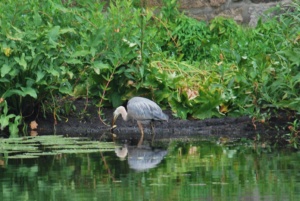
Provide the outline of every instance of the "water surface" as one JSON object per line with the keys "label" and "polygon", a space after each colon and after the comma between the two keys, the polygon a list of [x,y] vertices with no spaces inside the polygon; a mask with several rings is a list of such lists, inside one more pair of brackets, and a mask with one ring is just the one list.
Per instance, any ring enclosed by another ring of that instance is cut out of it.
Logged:
{"label": "water surface", "polygon": [[171,140],[152,148],[145,146],[138,149],[134,146],[126,146],[118,147],[113,151],[101,151],[89,153],[62,153],[40,156],[36,158],[27,158],[19,159],[9,158],[3,153],[0,157],[0,200],[73,200],[103,200],[107,201],[144,200],[162,201],[188,200],[300,200],[300,173],[299,152],[294,152],[283,150],[272,150],[268,148],[259,148],[244,144],[227,146],[208,141],[181,141]]}

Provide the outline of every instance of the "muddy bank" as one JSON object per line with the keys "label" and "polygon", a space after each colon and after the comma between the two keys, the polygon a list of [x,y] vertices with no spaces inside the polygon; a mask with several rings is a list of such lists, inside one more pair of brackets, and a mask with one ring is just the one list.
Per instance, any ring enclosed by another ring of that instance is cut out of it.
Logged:
{"label": "muddy bank", "polygon": [[[254,139],[258,135],[266,137],[271,137],[289,132],[284,127],[287,118],[279,115],[275,118],[271,118],[269,122],[253,122],[253,120],[248,117],[242,117],[236,118],[230,117],[218,118],[214,118],[202,120],[181,120],[172,116],[171,111],[163,111],[169,115],[170,119],[168,122],[155,122],[155,130],[156,132],[155,139],[186,138],[215,138],[226,137],[232,139],[243,138]],[[38,127],[37,131],[39,135],[50,134],[56,133],[71,136],[78,136],[89,137],[93,139],[111,139],[110,126],[104,124],[99,120],[98,113],[98,108],[90,105],[87,107],[84,115],[79,114],[85,109],[85,100],[78,100],[75,102],[76,110],[70,117],[61,117],[62,120],[55,125],[52,117],[51,116],[46,119],[42,118],[37,119]],[[116,122],[117,127],[114,131],[118,139],[122,140],[126,139],[131,140],[136,140],[140,138],[138,127],[135,121],[124,122],[120,116]],[[102,111],[106,119],[105,122],[110,125],[114,108],[106,108]],[[145,140],[151,139],[150,130],[150,126],[145,126]],[[283,129],[279,130],[281,124]]]}

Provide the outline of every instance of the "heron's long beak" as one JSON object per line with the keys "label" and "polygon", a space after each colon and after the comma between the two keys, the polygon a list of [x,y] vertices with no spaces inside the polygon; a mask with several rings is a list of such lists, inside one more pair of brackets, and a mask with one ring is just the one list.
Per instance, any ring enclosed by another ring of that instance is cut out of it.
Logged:
{"label": "heron's long beak", "polygon": [[115,114],[112,120],[111,129],[110,128],[111,132],[112,134],[113,132],[113,131],[117,126],[116,127],[115,122],[118,116],[115,116]]}

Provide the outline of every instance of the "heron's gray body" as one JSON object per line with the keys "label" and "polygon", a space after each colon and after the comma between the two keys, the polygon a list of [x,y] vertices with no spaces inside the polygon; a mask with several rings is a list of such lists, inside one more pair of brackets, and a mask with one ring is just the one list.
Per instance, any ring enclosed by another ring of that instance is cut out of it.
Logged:
{"label": "heron's gray body", "polygon": [[131,99],[130,99],[127,104],[127,108],[128,118],[136,120],[144,124],[148,124],[152,121],[166,121],[168,120],[168,116],[162,112],[161,108],[154,102],[148,99],[141,97],[135,97]]}

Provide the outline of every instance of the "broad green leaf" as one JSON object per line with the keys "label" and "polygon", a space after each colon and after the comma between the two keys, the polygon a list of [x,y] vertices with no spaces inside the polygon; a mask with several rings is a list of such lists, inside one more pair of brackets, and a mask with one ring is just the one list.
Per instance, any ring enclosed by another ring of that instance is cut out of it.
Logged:
{"label": "broad green leaf", "polygon": [[101,70],[108,69],[111,67],[107,64],[101,63],[103,62],[95,61],[92,65],[93,70],[94,68],[95,73],[99,75]]}
{"label": "broad green leaf", "polygon": [[139,68],[140,76],[143,77],[144,77],[144,66],[140,66]]}
{"label": "broad green leaf", "polygon": [[48,71],[47,72],[51,74],[52,76],[59,77],[60,75],[59,71],[55,70],[57,69],[51,68],[46,70]]}
{"label": "broad green leaf", "polygon": [[1,69],[1,77],[3,77],[9,73],[11,69],[11,67],[9,65],[5,64],[4,64]]}
{"label": "broad green leaf", "polygon": [[27,67],[27,62],[25,60],[25,55],[23,52],[21,58],[15,57],[14,58],[17,63],[24,68],[25,71]]}
{"label": "broad green leaf", "polygon": [[0,82],[5,83],[9,82],[11,81],[5,78],[0,78]]}
{"label": "broad green leaf", "polygon": [[1,130],[2,130],[8,126],[9,122],[9,118],[6,118],[8,117],[3,115],[1,116],[0,117],[0,124],[1,128],[0,126]]}
{"label": "broad green leaf", "polygon": [[95,56],[97,49],[95,47],[91,47],[91,50],[90,50],[92,57],[96,57]]}
{"label": "broad green leaf", "polygon": [[60,26],[55,26],[49,31],[48,35],[49,43],[55,46],[58,44],[56,42],[59,36],[60,32],[59,32],[60,30]]}
{"label": "broad green leaf", "polygon": [[30,87],[21,87],[22,91],[24,92],[24,96],[28,95],[36,99],[37,97],[37,95],[36,90]]}
{"label": "broad green leaf", "polygon": [[35,11],[33,17],[34,22],[36,26],[40,26],[42,22],[42,18],[41,17],[37,11]]}
{"label": "broad green leaf", "polygon": [[75,29],[73,28],[64,28],[60,29],[60,31],[61,34],[70,33],[76,33]]}
{"label": "broad green leaf", "polygon": [[86,96],[87,92],[87,86],[84,84],[79,84],[75,86],[73,92],[73,96],[78,97],[82,96]]}
{"label": "broad green leaf", "polygon": [[82,63],[79,59],[71,58],[69,59],[68,60],[67,58],[66,63],[71,64],[82,64]]}
{"label": "broad green leaf", "polygon": [[56,9],[63,13],[65,13],[69,12],[68,8],[65,7],[59,4],[52,2],[51,3],[54,9]]}
{"label": "broad green leaf", "polygon": [[10,137],[17,137],[19,132],[18,126],[19,126],[21,120],[21,116],[17,116],[14,118],[14,122],[9,124],[9,127]]}
{"label": "broad green leaf", "polygon": [[4,116],[7,116],[8,110],[7,101],[4,101],[4,105],[3,112]]}
{"label": "broad green leaf", "polygon": [[90,51],[84,50],[80,50],[82,51],[77,51],[72,54],[71,57],[85,57],[85,56],[90,54]]}
{"label": "broad green leaf", "polygon": [[289,49],[280,51],[277,53],[281,53],[283,54],[287,57],[288,57],[289,60],[292,61],[292,64],[295,65],[299,66],[300,64],[300,48],[292,48],[294,49]]}
{"label": "broad green leaf", "polygon": [[37,75],[36,82],[38,82],[42,79],[44,78],[45,74],[45,72],[39,71],[35,74]]}
{"label": "broad green leaf", "polygon": [[64,82],[60,85],[59,89],[59,93],[60,92],[64,94],[73,95],[72,87],[70,83],[68,82]]}
{"label": "broad green leaf", "polygon": [[3,94],[4,99],[5,98],[10,97],[10,96],[15,95],[20,95],[18,96],[24,97],[25,96],[24,92],[18,89],[11,89],[7,91]]}
{"label": "broad green leaf", "polygon": [[0,118],[0,124],[1,130],[2,130],[9,125],[9,123],[10,119],[15,117],[15,115],[11,114],[9,115],[1,115]]}
{"label": "broad green leaf", "polygon": [[291,80],[293,87],[295,87],[299,82],[300,84],[300,73],[296,74],[298,75],[293,76]]}

